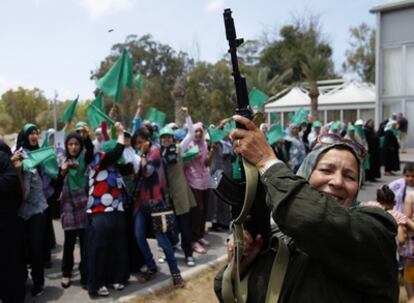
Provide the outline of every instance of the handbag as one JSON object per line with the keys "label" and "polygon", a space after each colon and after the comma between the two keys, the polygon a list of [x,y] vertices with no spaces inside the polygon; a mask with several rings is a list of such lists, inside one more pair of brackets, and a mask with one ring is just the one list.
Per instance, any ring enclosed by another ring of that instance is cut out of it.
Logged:
{"label": "handbag", "polygon": [[166,202],[162,201],[156,201],[153,200],[149,201],[151,217],[152,227],[154,234],[161,233],[166,233],[174,230],[175,220],[175,216],[174,212],[170,206]]}

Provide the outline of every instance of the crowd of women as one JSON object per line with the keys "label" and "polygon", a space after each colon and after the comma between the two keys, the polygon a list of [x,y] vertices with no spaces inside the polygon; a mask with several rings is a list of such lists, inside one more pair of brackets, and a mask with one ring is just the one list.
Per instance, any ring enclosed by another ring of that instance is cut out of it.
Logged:
{"label": "crowd of women", "polygon": [[[55,143],[53,130],[48,130],[44,138],[40,138],[40,129],[34,124],[25,124],[19,133],[16,145],[10,148],[4,141],[0,141],[0,193],[2,200],[0,211],[0,230],[1,242],[9,244],[1,247],[0,298],[3,302],[23,302],[25,295],[25,282],[30,274],[32,282],[31,296],[42,296],[45,287],[44,268],[50,265],[51,248],[56,244],[52,221],[53,217],[60,216],[64,237],[61,268],[62,274],[61,286],[66,289],[72,285],[75,245],[79,242],[80,254],[79,272],[81,285],[92,296],[109,296],[109,287],[119,291],[125,287],[131,272],[139,274],[139,282],[144,283],[153,279],[159,270],[148,242],[148,238],[154,238],[165,256],[158,261],[168,263],[174,287],[183,287],[185,283],[182,278],[175,254],[175,250],[181,250],[185,256],[184,264],[191,267],[196,263],[192,253],[206,254],[210,243],[205,239],[207,219],[215,231],[227,230],[231,217],[229,207],[218,202],[209,192],[211,174],[216,170],[231,166],[232,147],[227,138],[209,145],[202,123],[193,123],[186,107],[180,110],[185,119],[185,128],[180,128],[173,122],[160,129],[156,124],[140,119],[141,102],[132,123],[132,131],[128,132],[121,123],[115,122],[110,132],[105,122],[95,130],[93,138],[87,123],[80,121],[76,123],[74,131],[65,131],[64,148]],[[49,173],[51,160],[57,165],[56,174]],[[53,148],[53,156],[41,156]]]}
{"label": "crowd of women", "polygon": [[[115,123],[110,133],[105,122],[91,134],[87,123],[78,121],[73,132],[65,130],[64,148],[54,144],[54,130],[49,130],[44,138],[40,138],[40,129],[34,124],[28,123],[21,129],[15,146],[11,148],[1,140],[0,145],[0,194],[2,198],[0,209],[0,234],[2,243],[9,243],[1,250],[0,293],[2,302],[23,302],[25,294],[25,284],[30,272],[33,296],[40,296],[45,292],[44,268],[50,265],[51,248],[55,245],[52,217],[60,216],[64,237],[61,268],[62,274],[61,286],[66,289],[72,285],[75,246],[79,241],[80,253],[80,284],[92,296],[109,296],[108,286],[120,291],[125,287],[131,272],[140,272],[139,281],[144,283],[153,279],[159,270],[148,242],[153,237],[164,254],[175,287],[185,286],[174,253],[178,249],[183,251],[186,266],[195,266],[193,253],[206,254],[210,243],[204,238],[207,220],[211,222],[214,231],[228,230],[232,209],[210,193],[212,175],[222,170],[227,176],[237,178],[237,158],[228,135],[213,142],[202,123],[193,123],[186,107],[180,109],[185,118],[185,125],[170,123],[160,129],[158,125],[139,118],[142,105],[140,101],[129,133],[120,122]],[[383,144],[376,133],[371,119],[364,124],[360,120],[352,124],[335,122],[324,125],[311,119],[307,122],[289,125],[288,132],[272,144],[272,152],[296,173],[308,153],[315,146],[320,135],[326,133],[339,135],[350,141],[355,141],[367,147],[369,155],[365,164],[365,177],[372,181],[380,177],[378,150],[382,146],[386,174],[399,170],[398,147],[395,130],[397,123],[391,119],[384,127]],[[50,147],[54,148],[55,157],[42,158],[41,152]],[[58,166],[56,173],[50,173],[49,163],[55,161]],[[265,135],[269,128],[263,124],[260,129]],[[224,121],[217,128],[225,128]],[[38,159],[30,165],[29,160]],[[395,158],[391,164],[386,161]]]}

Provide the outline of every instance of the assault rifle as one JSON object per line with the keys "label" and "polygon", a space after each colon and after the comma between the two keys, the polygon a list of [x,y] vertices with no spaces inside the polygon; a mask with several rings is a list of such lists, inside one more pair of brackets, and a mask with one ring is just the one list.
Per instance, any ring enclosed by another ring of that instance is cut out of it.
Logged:
{"label": "assault rifle", "polygon": [[[232,68],[233,70],[232,74],[234,79],[237,101],[237,107],[234,113],[248,118],[253,120],[253,113],[249,105],[248,93],[245,79],[240,73],[237,55],[237,48],[245,41],[241,38],[237,38],[232,13],[230,9],[225,9],[224,14],[224,19],[226,35],[229,45],[229,52],[231,56]],[[217,196],[226,203],[232,206],[232,215],[233,219],[238,217],[243,207],[246,188],[245,175],[242,163],[240,163],[242,180],[238,181],[232,180],[224,174],[216,176],[217,187],[213,190]],[[242,225],[254,236],[260,233],[265,241],[270,238],[270,212],[265,203],[265,192],[260,180],[257,185],[256,195],[248,216]],[[243,128],[241,124],[236,124],[236,127]]]}

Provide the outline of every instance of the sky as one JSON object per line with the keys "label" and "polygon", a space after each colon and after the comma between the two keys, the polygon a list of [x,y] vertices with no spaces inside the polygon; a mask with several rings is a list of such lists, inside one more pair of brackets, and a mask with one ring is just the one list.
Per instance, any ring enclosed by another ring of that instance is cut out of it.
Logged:
{"label": "sky", "polygon": [[364,22],[375,27],[375,16],[368,12],[374,5],[383,4],[386,0],[357,0],[351,1],[335,0],[151,0],[0,0],[0,95],[9,89],[14,89],[18,87],[41,89],[47,98],[52,98],[57,91],[58,100],[74,99],[79,93],[81,100],[92,98],[96,83],[90,79],[90,72],[97,69],[101,61],[108,55],[113,44],[125,41],[125,37],[131,33],[140,36],[150,33],[156,41],[170,45],[177,51],[185,51],[194,59],[212,62],[219,60],[227,50],[222,13],[224,8],[232,8],[238,37],[249,39],[258,39],[266,32],[274,32],[282,26],[292,20],[292,16],[303,16],[310,13],[319,15],[324,37],[331,43],[336,70],[340,71],[350,39],[349,28]]}

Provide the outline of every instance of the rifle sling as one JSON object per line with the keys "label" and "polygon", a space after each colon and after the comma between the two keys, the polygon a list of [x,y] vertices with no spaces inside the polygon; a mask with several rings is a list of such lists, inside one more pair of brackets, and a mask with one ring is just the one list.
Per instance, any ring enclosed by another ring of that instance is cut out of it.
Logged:
{"label": "rifle sling", "polygon": [[[240,278],[239,266],[243,255],[243,224],[250,210],[256,195],[257,186],[259,181],[257,168],[243,158],[243,163],[246,179],[246,189],[243,207],[238,217],[232,222],[234,241],[234,252],[232,260],[224,272],[222,282],[222,296],[225,303],[246,303],[248,292],[248,273],[241,281]],[[278,250],[273,263],[266,296],[266,302],[277,302],[280,294],[289,259],[289,252],[285,242],[278,237]],[[234,290],[231,276],[234,266],[236,266],[236,276],[234,282]]]}

